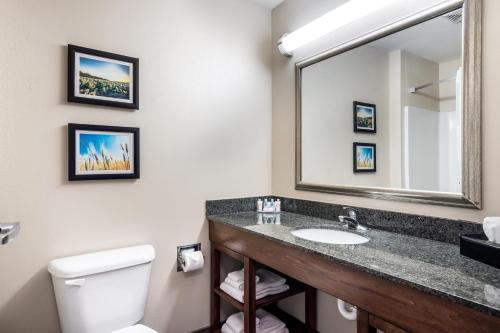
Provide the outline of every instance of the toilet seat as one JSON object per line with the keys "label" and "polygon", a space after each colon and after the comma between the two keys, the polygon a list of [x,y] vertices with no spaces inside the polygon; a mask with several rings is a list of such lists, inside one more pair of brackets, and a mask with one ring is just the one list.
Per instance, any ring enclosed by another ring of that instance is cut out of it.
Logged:
{"label": "toilet seat", "polygon": [[146,326],[140,324],[136,324],[138,325],[131,326],[121,329],[111,332],[112,333],[159,333]]}

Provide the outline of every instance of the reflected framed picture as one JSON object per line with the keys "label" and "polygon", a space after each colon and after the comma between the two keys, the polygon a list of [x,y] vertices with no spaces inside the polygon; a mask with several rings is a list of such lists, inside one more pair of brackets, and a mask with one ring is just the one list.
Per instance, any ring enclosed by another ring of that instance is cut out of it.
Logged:
{"label": "reflected framed picture", "polygon": [[377,105],[355,101],[353,103],[353,113],[354,131],[357,132],[376,133],[376,106]]}
{"label": "reflected framed picture", "polygon": [[353,173],[372,172],[372,173],[376,172],[376,144],[369,143],[365,143],[353,142]]}
{"label": "reflected framed picture", "polygon": [[130,127],[104,126],[99,125],[77,124],[70,123],[68,126],[68,177],[69,181],[90,180],[115,179],[138,179],[140,175],[139,140],[140,128]]}
{"label": "reflected framed picture", "polygon": [[68,87],[67,98],[69,102],[133,109],[139,109],[139,59],[107,52],[82,47],[73,45],[68,45]]}

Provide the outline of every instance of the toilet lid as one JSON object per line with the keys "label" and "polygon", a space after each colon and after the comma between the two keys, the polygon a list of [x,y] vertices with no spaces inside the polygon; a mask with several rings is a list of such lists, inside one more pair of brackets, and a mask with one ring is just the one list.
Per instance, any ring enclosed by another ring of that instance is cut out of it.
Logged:
{"label": "toilet lid", "polygon": [[143,325],[139,324],[137,325],[136,325],[128,327],[111,332],[112,333],[159,333]]}

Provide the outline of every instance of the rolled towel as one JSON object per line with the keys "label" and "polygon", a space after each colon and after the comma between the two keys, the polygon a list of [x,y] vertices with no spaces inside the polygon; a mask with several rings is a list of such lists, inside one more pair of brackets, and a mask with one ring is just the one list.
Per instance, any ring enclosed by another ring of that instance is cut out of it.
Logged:
{"label": "rolled towel", "polygon": [[500,244],[500,217],[486,217],[483,222],[483,229],[489,241],[494,242]]}
{"label": "rolled towel", "polygon": [[[243,312],[238,312],[228,317],[225,324],[234,332],[236,333],[243,332],[244,330],[244,316]],[[256,327],[259,328],[260,326],[260,318],[256,316]]]}
{"label": "rolled towel", "polygon": [[[241,270],[232,272],[229,273],[226,278],[227,279],[234,283],[233,285],[237,288],[240,288],[239,286],[241,285],[241,288],[243,290],[244,277],[244,271],[242,268]],[[260,278],[258,274],[256,276],[256,282],[257,284],[260,280]]]}
{"label": "rolled towel", "polygon": [[[235,299],[242,303],[244,302],[244,290],[237,289],[225,282],[222,282],[220,286],[221,289]],[[271,287],[256,293],[256,300],[260,299],[270,295],[274,295],[288,290],[289,286],[286,284],[275,287]]]}

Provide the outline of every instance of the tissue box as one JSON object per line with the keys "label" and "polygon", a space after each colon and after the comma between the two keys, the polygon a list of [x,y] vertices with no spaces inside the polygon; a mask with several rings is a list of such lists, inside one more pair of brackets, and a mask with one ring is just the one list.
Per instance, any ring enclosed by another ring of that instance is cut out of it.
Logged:
{"label": "tissue box", "polygon": [[500,269],[500,244],[498,244],[488,241],[487,237],[483,234],[465,234],[460,236],[460,254],[492,266]]}

